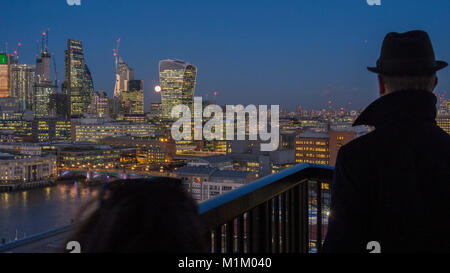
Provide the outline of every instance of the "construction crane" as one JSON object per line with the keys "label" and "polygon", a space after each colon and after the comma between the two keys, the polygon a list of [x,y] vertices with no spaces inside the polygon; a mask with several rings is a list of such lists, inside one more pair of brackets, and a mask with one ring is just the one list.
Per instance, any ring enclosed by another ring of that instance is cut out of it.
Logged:
{"label": "construction crane", "polygon": [[42,48],[41,52],[46,53],[48,53],[48,38],[50,29],[48,27],[47,29],[44,33],[43,31],[42,38]]}
{"label": "construction crane", "polygon": [[113,49],[114,55],[113,53],[115,60],[115,73],[118,74],[119,74],[118,62],[119,56],[119,52],[121,39],[119,38],[116,42],[116,48]]}
{"label": "construction crane", "polygon": [[20,51],[22,45],[20,41],[18,44],[18,48],[14,51],[14,54],[16,58],[17,63],[19,63]]}
{"label": "construction crane", "polygon": [[40,55],[39,42],[39,40],[36,40],[36,47],[37,45],[36,49],[37,50],[36,53],[37,51],[36,56],[37,59]]}

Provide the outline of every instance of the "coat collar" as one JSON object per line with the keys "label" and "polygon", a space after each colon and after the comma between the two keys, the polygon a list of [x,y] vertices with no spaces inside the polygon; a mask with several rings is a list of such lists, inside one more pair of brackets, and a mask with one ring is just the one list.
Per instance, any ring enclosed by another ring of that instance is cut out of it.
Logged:
{"label": "coat collar", "polygon": [[417,90],[406,90],[392,93],[378,99],[365,109],[362,114],[358,117],[353,126],[366,125],[370,126],[381,127],[392,123],[410,119],[414,119],[427,120],[435,122],[437,111],[436,107],[437,99],[433,93],[427,91]]}

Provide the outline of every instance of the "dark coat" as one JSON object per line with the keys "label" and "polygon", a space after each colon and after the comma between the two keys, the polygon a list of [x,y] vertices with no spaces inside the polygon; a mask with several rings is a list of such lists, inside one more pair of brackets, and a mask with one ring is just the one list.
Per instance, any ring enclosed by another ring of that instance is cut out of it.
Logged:
{"label": "dark coat", "polygon": [[382,97],[369,106],[356,121],[354,125],[369,125],[377,128],[372,132],[342,147],[338,156],[332,188],[332,196],[328,235],[325,241],[324,252],[367,252],[367,244],[372,241],[380,242],[382,252],[450,252],[450,136],[436,125],[436,97],[431,92],[421,91],[400,91]]}

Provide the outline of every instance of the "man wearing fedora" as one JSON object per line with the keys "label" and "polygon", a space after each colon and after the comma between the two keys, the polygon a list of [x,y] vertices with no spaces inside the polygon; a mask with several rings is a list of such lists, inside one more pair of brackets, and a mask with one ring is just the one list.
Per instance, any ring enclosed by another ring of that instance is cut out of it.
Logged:
{"label": "man wearing fedora", "polygon": [[353,126],[366,125],[375,127],[374,131],[342,147],[338,156],[332,188],[331,205],[328,234],[323,248],[323,252],[369,252],[373,245],[380,247],[381,253],[394,252],[450,252],[450,136],[436,125],[436,97],[433,92],[438,82],[436,72],[446,67],[446,62],[436,60],[431,41],[427,33],[423,31],[412,31],[405,33],[389,33],[384,40],[380,57],[376,67],[368,67],[370,71],[378,74],[380,98],[367,107],[355,122]]}

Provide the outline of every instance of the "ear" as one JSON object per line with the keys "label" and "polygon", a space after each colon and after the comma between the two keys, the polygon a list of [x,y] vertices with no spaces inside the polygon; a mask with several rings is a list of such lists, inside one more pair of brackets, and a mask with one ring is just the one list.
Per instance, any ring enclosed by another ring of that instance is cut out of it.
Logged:
{"label": "ear", "polygon": [[378,75],[379,90],[380,96],[382,96],[386,94],[386,90],[385,85],[383,79],[381,75]]}

